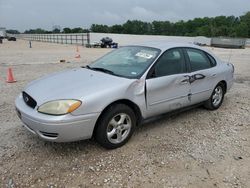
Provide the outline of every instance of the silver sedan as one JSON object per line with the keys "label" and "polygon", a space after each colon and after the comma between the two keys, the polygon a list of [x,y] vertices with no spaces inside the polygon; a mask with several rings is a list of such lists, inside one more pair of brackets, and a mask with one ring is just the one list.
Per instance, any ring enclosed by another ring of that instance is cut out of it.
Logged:
{"label": "silver sedan", "polygon": [[221,105],[223,101],[224,95],[231,87],[233,83],[234,66],[229,63],[225,63],[204,49],[194,45],[173,43],[162,43],[149,43],[142,45],[127,46],[114,50],[87,66],[52,74],[31,82],[20,94],[15,101],[17,113],[27,129],[41,138],[49,141],[60,142],[66,142],[87,139],[94,137],[99,144],[104,147],[110,149],[116,148],[121,146],[127,142],[133,133],[136,126],[145,120],[152,117],[198,104],[203,104],[207,109],[212,110],[218,109]]}

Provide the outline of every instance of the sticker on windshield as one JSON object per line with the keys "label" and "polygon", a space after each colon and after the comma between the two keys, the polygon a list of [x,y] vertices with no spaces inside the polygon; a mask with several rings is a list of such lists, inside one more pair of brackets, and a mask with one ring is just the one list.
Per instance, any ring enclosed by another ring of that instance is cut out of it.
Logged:
{"label": "sticker on windshield", "polygon": [[153,55],[142,52],[138,52],[135,56],[142,57],[143,58],[150,59],[154,56]]}
{"label": "sticker on windshield", "polygon": [[137,73],[135,72],[131,72],[132,75],[137,75]]}

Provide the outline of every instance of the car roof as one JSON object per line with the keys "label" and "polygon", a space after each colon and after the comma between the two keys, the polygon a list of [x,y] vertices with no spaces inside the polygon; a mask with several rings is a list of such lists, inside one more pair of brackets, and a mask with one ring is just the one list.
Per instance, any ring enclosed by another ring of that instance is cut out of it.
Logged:
{"label": "car roof", "polygon": [[161,51],[165,51],[171,48],[182,47],[186,47],[195,48],[203,50],[205,49],[203,49],[198,46],[191,43],[186,43],[172,42],[160,41],[158,42],[147,42],[135,44],[132,45],[138,46],[142,46],[156,48],[160,49]]}

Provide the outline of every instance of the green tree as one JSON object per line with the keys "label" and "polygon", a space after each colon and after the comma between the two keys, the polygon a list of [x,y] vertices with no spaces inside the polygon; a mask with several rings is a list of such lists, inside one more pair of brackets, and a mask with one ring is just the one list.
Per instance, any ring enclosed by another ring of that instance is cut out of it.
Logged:
{"label": "green tree", "polygon": [[248,26],[246,23],[243,22],[241,23],[237,26],[236,25],[235,32],[237,37],[240,37],[245,38],[249,37],[248,32],[249,27]]}
{"label": "green tree", "polygon": [[72,32],[70,28],[66,27],[67,28],[63,28],[63,33],[71,33]]}
{"label": "green tree", "polygon": [[108,26],[106,25],[92,24],[90,30],[93,32],[108,33],[109,33],[109,29],[110,30]]}
{"label": "green tree", "polygon": [[110,27],[109,31],[112,33],[120,33],[120,34],[124,32],[124,29],[122,25],[114,25]]}
{"label": "green tree", "polygon": [[180,36],[186,36],[184,35],[188,32],[185,31],[187,31],[185,27],[185,23],[182,19],[181,21],[176,22],[173,27],[174,27],[174,31],[173,35]]}
{"label": "green tree", "polygon": [[40,28],[36,28],[38,29],[33,29],[27,30],[23,33],[32,34],[45,34],[49,32],[45,30]]}
{"label": "green tree", "polygon": [[78,28],[73,28],[71,31],[71,33],[84,33],[84,29],[80,28],[82,27],[76,27]]}
{"label": "green tree", "polygon": [[137,20],[129,20],[124,24],[122,26],[124,30],[124,33],[131,34],[151,34],[152,32],[152,25],[150,23]]}
{"label": "green tree", "polygon": [[250,37],[250,11],[248,12],[244,15],[240,17],[240,21],[242,24],[242,22],[246,24],[247,26],[248,37]]}
{"label": "green tree", "polygon": [[162,35],[173,35],[174,30],[173,25],[173,24],[168,21],[153,21],[152,24],[152,29],[153,33],[151,34]]}
{"label": "green tree", "polygon": [[60,33],[60,29],[56,28],[54,29],[53,29],[52,33]]}
{"label": "green tree", "polygon": [[11,30],[6,30],[6,33],[13,34],[19,34],[21,33],[17,30],[9,29]]}
{"label": "green tree", "polygon": [[196,32],[197,36],[203,36],[210,37],[211,35],[211,29],[209,25],[206,25],[202,26],[196,29],[198,30]]}
{"label": "green tree", "polygon": [[[167,21],[154,21],[151,23],[138,20],[129,20],[121,25],[116,24],[116,25],[111,26],[99,24],[92,24],[90,28],[91,32],[108,33],[113,33],[136,34],[143,34],[164,35],[187,36],[201,36],[212,37],[219,36],[242,37],[250,37],[250,11],[245,14],[239,17],[231,16],[219,16],[210,18],[208,17],[200,18],[196,18],[192,20],[185,21],[181,20],[174,23]],[[63,33],[79,33],[88,32],[88,30],[79,27],[71,29],[67,27],[63,29]],[[52,31],[47,31],[40,28],[27,30],[26,29],[25,33],[46,33],[59,32],[54,30]]]}

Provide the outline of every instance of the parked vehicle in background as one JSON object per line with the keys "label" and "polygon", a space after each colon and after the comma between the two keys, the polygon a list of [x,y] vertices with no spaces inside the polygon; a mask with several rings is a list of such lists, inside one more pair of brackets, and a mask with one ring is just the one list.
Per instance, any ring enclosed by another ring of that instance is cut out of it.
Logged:
{"label": "parked vehicle in background", "polygon": [[211,41],[211,46],[225,48],[239,48],[244,49],[246,45],[246,39],[244,38],[228,38],[222,37],[218,37],[216,38],[212,38]]}
{"label": "parked vehicle in background", "polygon": [[194,42],[193,43],[199,46],[210,46],[211,44],[211,38],[203,37],[205,36],[196,36],[198,37],[194,37]]}
{"label": "parked vehicle in background", "polygon": [[101,39],[101,45],[100,43],[102,49],[103,48],[109,48],[107,47],[112,48],[117,48],[118,47],[118,43],[114,43],[112,38],[106,37],[105,37]]}
{"label": "parked vehicle in background", "polygon": [[113,39],[108,37],[105,37],[101,39],[100,42],[94,42],[90,44],[87,44],[86,47],[89,48],[93,48],[91,47],[96,48],[100,47],[103,48],[118,48],[118,43],[113,42]]}
{"label": "parked vehicle in background", "polygon": [[8,37],[7,40],[10,41],[16,41],[16,38],[14,37]]}
{"label": "parked vehicle in background", "polygon": [[28,130],[43,139],[56,142],[66,142],[78,140],[87,139],[94,137],[99,144],[106,148],[111,149],[119,147],[125,144],[133,134],[135,127],[146,119],[169,112],[200,104],[204,105],[208,110],[215,110],[219,108],[223,101],[225,93],[230,89],[233,83],[234,66],[232,64],[223,62],[218,58],[206,50],[195,45],[186,44],[158,42],[122,47],[111,52],[87,66],[57,73],[47,76],[32,82],[20,93],[15,102],[18,115],[25,125]]}

